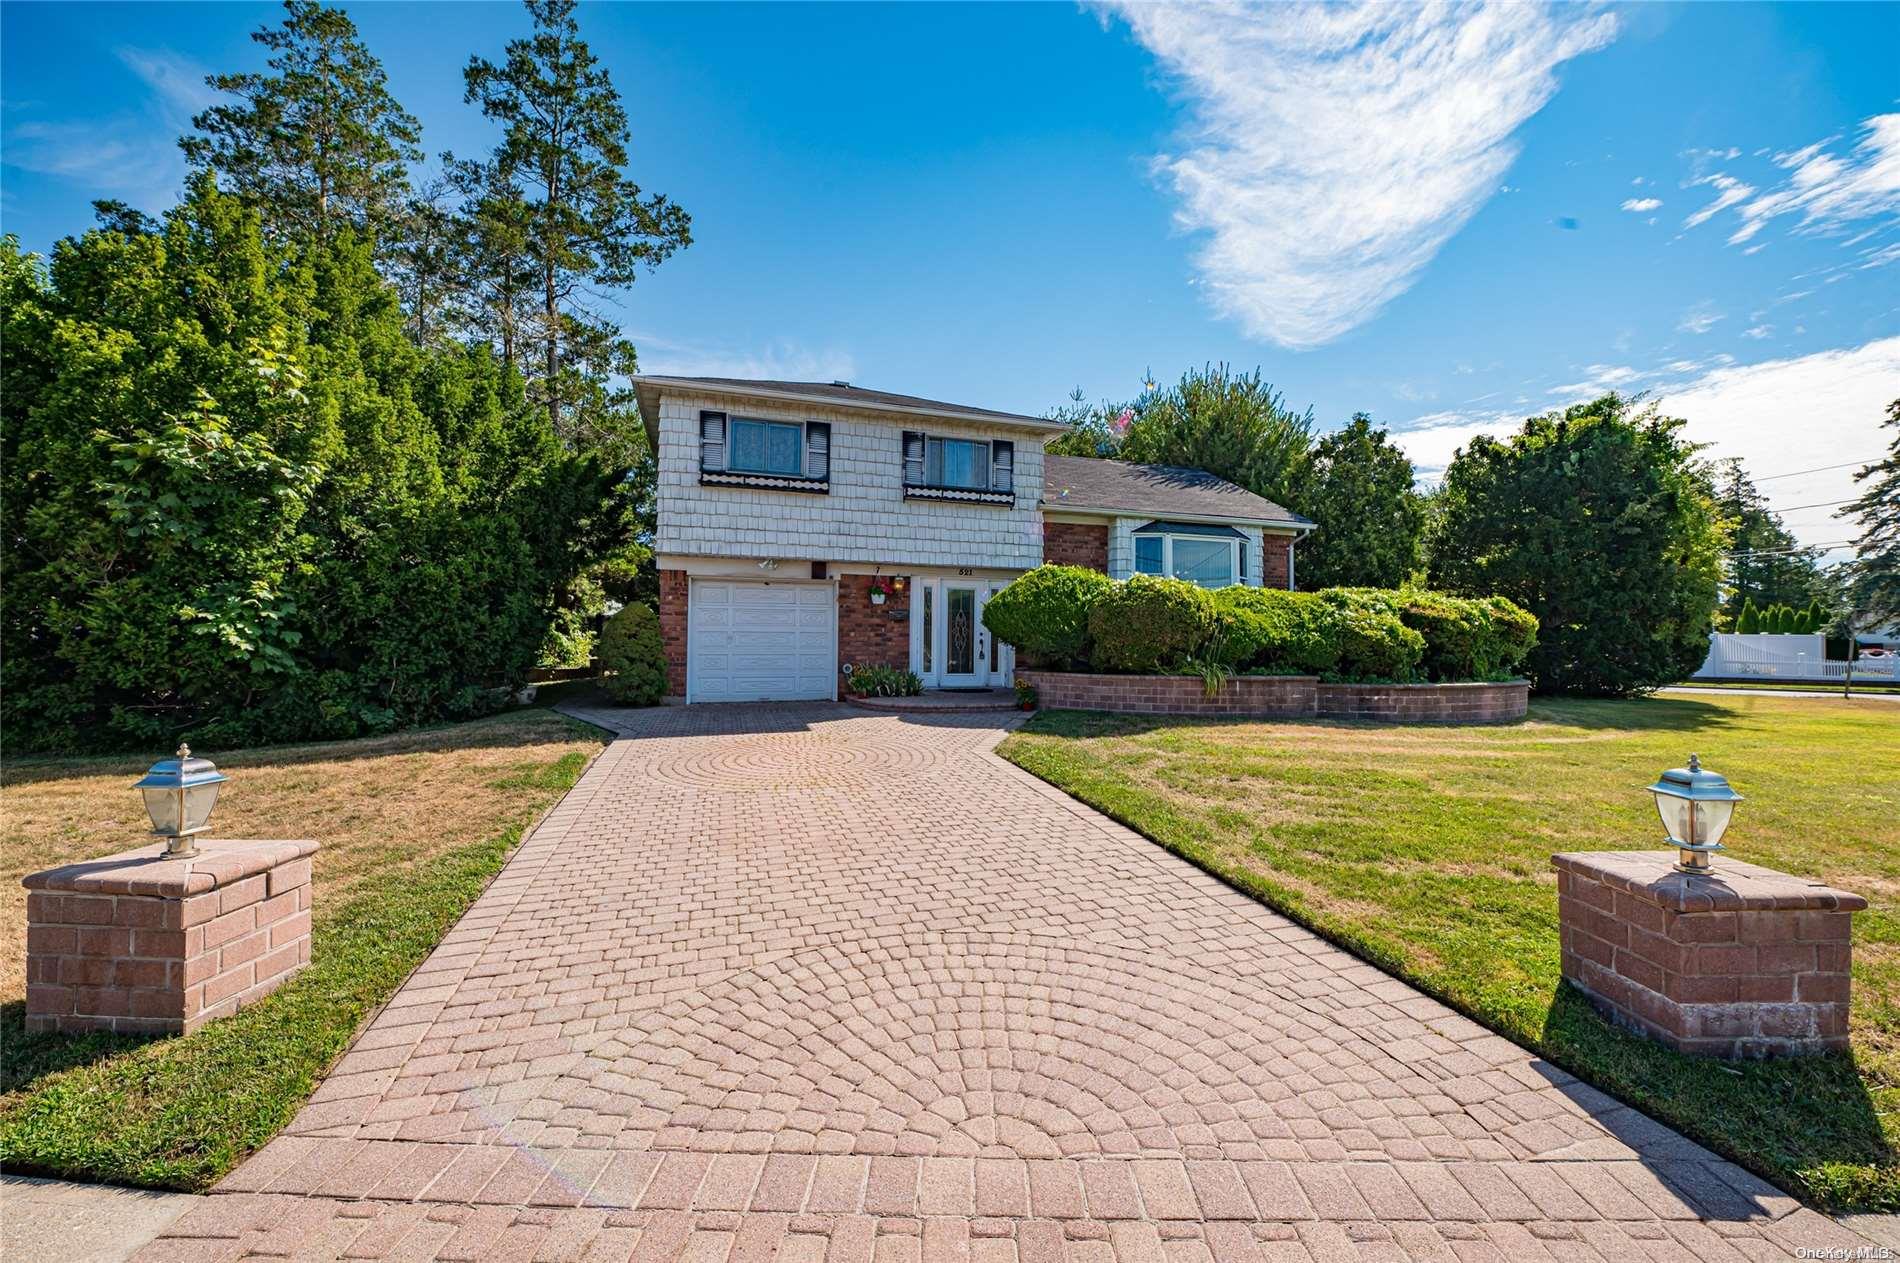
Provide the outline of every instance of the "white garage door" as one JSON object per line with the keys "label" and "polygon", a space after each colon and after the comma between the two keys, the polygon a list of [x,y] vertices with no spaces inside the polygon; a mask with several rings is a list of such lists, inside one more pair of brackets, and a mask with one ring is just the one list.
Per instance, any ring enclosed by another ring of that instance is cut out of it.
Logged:
{"label": "white garage door", "polygon": [[834,589],[829,585],[774,582],[694,580],[691,584],[688,645],[689,701],[829,699],[834,697],[837,666]]}

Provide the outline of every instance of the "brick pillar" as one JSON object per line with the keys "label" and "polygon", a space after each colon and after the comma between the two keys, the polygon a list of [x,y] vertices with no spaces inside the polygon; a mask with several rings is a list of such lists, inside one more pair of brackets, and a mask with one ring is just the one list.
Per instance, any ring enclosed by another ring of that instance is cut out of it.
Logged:
{"label": "brick pillar", "polygon": [[1719,856],[1710,877],[1675,870],[1676,851],[1558,853],[1551,858],[1558,875],[1563,974],[1614,1020],[1683,1052],[1733,1058],[1843,1051],[1848,1043],[1851,914],[1868,906],[1863,897],[1790,875]]}
{"label": "brick pillar", "polygon": [[857,668],[873,664],[908,669],[910,642],[910,603],[914,586],[910,575],[883,576],[903,581],[903,589],[887,597],[882,606],[870,603],[871,575],[846,574],[838,576],[838,645],[841,693],[850,691],[841,670],[846,662]]}
{"label": "brick pillar", "polygon": [[164,859],[162,844],[31,874],[22,880],[28,891],[27,1030],[103,1030],[163,1034],[186,1034],[273,991],[309,962],[311,953],[311,857],[319,847],[314,841],[198,841],[199,855],[190,859]]}
{"label": "brick pillar", "polygon": [[689,583],[686,572],[681,570],[660,570],[658,574],[659,590],[657,614],[665,654],[667,677],[666,692],[669,697],[684,698],[687,691],[687,631]]}

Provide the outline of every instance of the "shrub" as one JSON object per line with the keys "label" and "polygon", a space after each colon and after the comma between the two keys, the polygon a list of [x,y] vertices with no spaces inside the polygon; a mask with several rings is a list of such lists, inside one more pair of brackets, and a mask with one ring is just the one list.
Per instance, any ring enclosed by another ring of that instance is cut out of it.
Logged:
{"label": "shrub", "polygon": [[1152,672],[1203,653],[1217,631],[1216,605],[1208,592],[1188,582],[1137,574],[1123,584],[1111,584],[1089,606],[1090,664],[1106,671]]}
{"label": "shrub", "polygon": [[1090,606],[1105,592],[1116,586],[1106,575],[1082,567],[1044,565],[1019,577],[986,603],[982,622],[993,635],[1033,663],[1065,670],[1088,659]]}
{"label": "shrub", "polygon": [[1758,634],[1761,630],[1761,615],[1751,596],[1745,600],[1734,629],[1737,634]]}
{"label": "shrub", "polygon": [[1499,678],[1515,676],[1538,642],[1539,621],[1534,614],[1505,597],[1494,596],[1483,599],[1490,616],[1494,641],[1493,657],[1488,677]]}
{"label": "shrub", "polygon": [[857,667],[849,677],[849,691],[860,696],[875,697],[895,697],[919,695],[924,690],[919,676],[906,669],[876,664]]}
{"label": "shrub", "polygon": [[1319,594],[1321,601],[1333,611],[1332,630],[1339,656],[1332,675],[1341,680],[1403,682],[1417,679],[1426,641],[1419,632],[1405,625],[1394,610],[1391,594],[1369,589],[1329,589]]}
{"label": "shrub", "polygon": [[1234,586],[1217,590],[1213,595],[1220,624],[1218,632],[1223,658],[1239,670],[1308,674],[1331,673],[1337,666],[1337,645],[1331,630],[1332,612],[1314,593]]}
{"label": "shrub", "polygon": [[621,703],[644,706],[657,704],[664,695],[666,680],[666,660],[657,616],[652,608],[643,604],[630,604],[606,621],[599,638],[598,658],[602,667],[607,673],[600,682],[610,697]]}

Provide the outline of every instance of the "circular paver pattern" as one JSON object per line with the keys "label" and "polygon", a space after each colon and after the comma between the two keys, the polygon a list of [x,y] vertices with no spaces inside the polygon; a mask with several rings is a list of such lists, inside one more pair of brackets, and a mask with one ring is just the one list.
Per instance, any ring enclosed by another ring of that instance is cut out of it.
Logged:
{"label": "circular paver pattern", "polygon": [[576,1043],[585,1058],[569,1075],[584,1082],[597,1109],[626,1116],[653,1147],[1043,1158],[1107,1155],[1248,1156],[1265,1140],[1343,1139],[1353,1152],[1377,1152],[1380,1136],[1453,1142],[1444,1125],[1400,1086],[1411,1073],[1365,1041],[1343,1040],[1295,1003],[1250,980],[1202,976],[1165,957],[1023,934],[857,936],[746,970]]}
{"label": "circular paver pattern", "polygon": [[842,730],[789,734],[762,734],[742,742],[711,738],[651,769],[653,778],[706,791],[743,794],[767,790],[865,790],[898,776],[913,776],[940,771],[947,761],[941,747],[880,743],[839,726]]}

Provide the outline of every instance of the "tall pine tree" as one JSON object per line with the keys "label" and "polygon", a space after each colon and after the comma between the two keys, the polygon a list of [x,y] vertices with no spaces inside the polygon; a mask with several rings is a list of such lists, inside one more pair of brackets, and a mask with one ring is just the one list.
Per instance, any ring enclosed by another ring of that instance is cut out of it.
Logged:
{"label": "tall pine tree", "polygon": [[271,50],[270,73],[211,75],[207,84],[240,100],[204,111],[192,120],[198,134],[182,138],[179,144],[194,167],[216,171],[224,185],[261,214],[265,233],[276,237],[331,239],[345,225],[379,239],[392,239],[408,198],[408,164],[419,159],[420,124],[390,94],[381,62],[367,50],[346,12],[308,0],[286,0],[283,26],[261,28],[252,39]]}
{"label": "tall pine tree", "polygon": [[1856,482],[1872,482],[1861,496],[1840,513],[1856,519],[1861,529],[1856,544],[1856,558],[1851,564],[1850,595],[1862,627],[1900,627],[1900,399],[1895,399],[1888,407],[1883,427],[1895,430],[1887,457],[1855,472]]}
{"label": "tall pine tree", "polygon": [[1735,625],[1745,604],[1752,599],[1760,610],[1779,604],[1806,606],[1826,589],[1819,568],[1820,549],[1804,548],[1769,507],[1737,458],[1720,462],[1716,471],[1716,506],[1729,525],[1730,537],[1720,614],[1727,625]]}
{"label": "tall pine tree", "polygon": [[537,400],[557,431],[578,446],[622,456],[642,446],[625,392],[607,388],[609,379],[633,370],[633,347],[589,308],[585,296],[598,288],[624,285],[691,242],[689,214],[660,194],[645,194],[627,174],[629,119],[609,76],[580,35],[573,0],[527,0],[535,33],[510,42],[500,65],[474,56],[465,70],[466,98],[505,129],[492,174],[505,187],[515,189],[525,211],[526,253],[535,274],[537,306],[533,326],[525,331],[534,353],[521,359]]}

